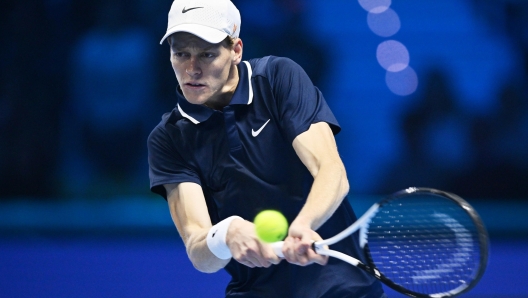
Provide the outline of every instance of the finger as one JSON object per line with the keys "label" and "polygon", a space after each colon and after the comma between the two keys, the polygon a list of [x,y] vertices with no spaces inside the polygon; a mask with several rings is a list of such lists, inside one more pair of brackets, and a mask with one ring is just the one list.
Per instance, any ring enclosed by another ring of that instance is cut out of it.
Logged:
{"label": "finger", "polygon": [[271,263],[269,264],[273,264],[275,265],[281,262],[282,259],[277,256],[273,253],[269,255],[266,255],[265,257],[267,262]]}
{"label": "finger", "polygon": [[282,259],[276,254],[272,244],[266,243],[261,243],[261,247],[260,247],[262,254],[263,257],[265,261],[270,263],[271,264],[278,264]]}
{"label": "finger", "polygon": [[295,249],[295,253],[299,256],[306,255],[311,248],[311,246],[314,241],[312,240],[311,233],[306,233],[306,232],[302,234],[300,238],[295,238],[294,245]]}
{"label": "finger", "polygon": [[312,262],[309,257],[305,254],[301,255],[298,255],[297,258],[296,264],[302,266],[306,266],[312,263]]}
{"label": "finger", "polygon": [[308,265],[312,263],[307,253],[311,250],[309,247],[301,243],[300,239],[296,238],[292,238],[294,239],[289,243],[291,243],[285,255],[287,261],[293,264],[304,266]]}
{"label": "finger", "polygon": [[320,265],[326,265],[328,260],[328,256],[321,255],[316,253],[314,250],[311,249],[307,252],[307,256],[311,263],[316,263]]}
{"label": "finger", "polygon": [[239,253],[233,256],[234,259],[240,263],[245,265],[251,268],[258,267],[263,267],[264,263],[258,258],[258,254],[256,254],[253,250],[249,249],[246,248]]}
{"label": "finger", "polygon": [[248,261],[237,261],[241,264],[246,266],[250,268],[254,268],[255,266],[254,264]]}
{"label": "finger", "polygon": [[267,267],[271,266],[271,262],[264,256],[259,252],[252,255],[252,260],[256,267]]}
{"label": "finger", "polygon": [[247,256],[244,262],[247,263],[251,264],[253,266],[250,268],[259,267],[265,267],[265,262],[263,262],[257,258],[252,256]]}
{"label": "finger", "polygon": [[[307,252],[307,256],[311,263],[316,263],[320,265],[326,265],[326,264],[328,260],[328,256],[321,255],[316,252],[314,246],[315,241],[313,240],[311,240],[309,247],[310,247]],[[318,236],[320,235],[315,235],[314,239],[322,239]]]}
{"label": "finger", "polygon": [[294,263],[297,261],[297,257],[295,251],[294,242],[294,238],[290,237],[287,237],[284,242],[283,249],[282,251],[285,259],[290,263]]}
{"label": "finger", "polygon": [[248,252],[247,259],[253,263],[257,267],[263,267],[267,268],[274,264],[280,263],[280,257],[276,256],[273,250],[269,244],[260,243],[257,250],[250,251]]}
{"label": "finger", "polygon": [[314,242],[309,238],[308,238],[305,236],[304,235],[302,239],[296,238],[295,237],[294,244],[294,250],[296,255],[298,256],[302,256],[307,254],[310,249],[311,251],[311,244]]}
{"label": "finger", "polygon": [[274,264],[275,263],[279,263],[275,261],[274,260],[263,257],[261,258],[256,258],[256,262],[258,262],[258,264],[256,264],[256,267],[262,267],[267,268]]}
{"label": "finger", "polygon": [[291,262],[297,265],[304,266],[308,265],[311,263],[309,258],[307,254],[309,249],[300,239],[296,238],[293,241],[293,253]]}

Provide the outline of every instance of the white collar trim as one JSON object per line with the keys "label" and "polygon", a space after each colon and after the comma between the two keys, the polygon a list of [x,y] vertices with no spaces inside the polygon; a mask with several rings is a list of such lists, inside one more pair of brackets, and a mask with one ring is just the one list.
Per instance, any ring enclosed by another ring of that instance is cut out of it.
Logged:
{"label": "white collar trim", "polygon": [[182,116],[186,118],[195,124],[199,124],[200,122],[191,116],[184,112],[181,108],[179,104],[177,104],[178,111],[180,112]]}
{"label": "white collar trim", "polygon": [[252,69],[250,63],[247,61],[242,61],[246,64],[248,72],[247,75],[248,82],[249,86],[249,90],[248,101],[247,105],[251,104],[253,100],[253,91],[251,82],[252,74]]}

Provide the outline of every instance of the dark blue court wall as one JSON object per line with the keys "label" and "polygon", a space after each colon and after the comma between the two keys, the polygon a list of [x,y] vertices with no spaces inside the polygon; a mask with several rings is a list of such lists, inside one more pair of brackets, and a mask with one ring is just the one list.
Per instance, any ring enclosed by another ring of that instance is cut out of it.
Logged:
{"label": "dark blue court wall", "polygon": [[[353,192],[359,194],[386,194],[411,185],[435,187],[452,191],[466,197],[526,199],[528,191],[528,176],[527,31],[526,2],[513,0],[413,1],[336,0],[330,4],[317,0],[289,0],[235,1],[243,15],[241,37],[244,42],[244,59],[267,55],[288,56],[299,63],[325,95],[343,129],[336,139],[347,169]],[[0,199],[7,200],[18,197],[45,199],[148,193],[145,138],[163,113],[174,107],[174,91],[177,83],[168,60],[168,47],[157,43],[165,30],[167,14],[171,1],[71,0],[6,0],[1,3],[0,55],[1,59],[0,153]]]}

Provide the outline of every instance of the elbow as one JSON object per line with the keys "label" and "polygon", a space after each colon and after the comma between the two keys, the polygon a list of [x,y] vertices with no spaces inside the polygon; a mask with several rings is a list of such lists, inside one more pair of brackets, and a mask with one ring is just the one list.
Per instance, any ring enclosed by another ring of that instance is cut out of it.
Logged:
{"label": "elbow", "polygon": [[222,260],[215,257],[210,252],[198,249],[193,249],[193,245],[188,245],[186,250],[188,257],[192,264],[195,269],[203,273],[213,273],[217,272],[225,266],[229,260]]}
{"label": "elbow", "polygon": [[195,269],[203,273],[215,273],[219,271],[221,269],[219,268],[211,268],[211,267],[204,264],[202,263],[204,262],[198,262],[194,261],[191,259],[192,264]]}
{"label": "elbow", "polygon": [[340,183],[340,196],[343,198],[349,193],[350,187],[346,172],[344,165],[341,166]]}
{"label": "elbow", "polygon": [[341,194],[343,198],[346,197],[349,192],[350,188],[348,180],[345,176],[342,182],[342,194]]}
{"label": "elbow", "polygon": [[213,266],[212,266],[206,262],[204,262],[202,258],[193,257],[191,254],[187,254],[194,268],[199,271],[203,273],[214,273],[220,270],[220,268]]}

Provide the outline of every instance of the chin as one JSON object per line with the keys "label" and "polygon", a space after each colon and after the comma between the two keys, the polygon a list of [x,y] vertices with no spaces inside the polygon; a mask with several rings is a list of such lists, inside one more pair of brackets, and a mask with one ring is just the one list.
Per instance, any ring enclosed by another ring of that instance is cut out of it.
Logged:
{"label": "chin", "polygon": [[201,105],[207,102],[207,98],[203,97],[201,97],[190,95],[186,95],[184,92],[184,96],[187,101],[192,104]]}

